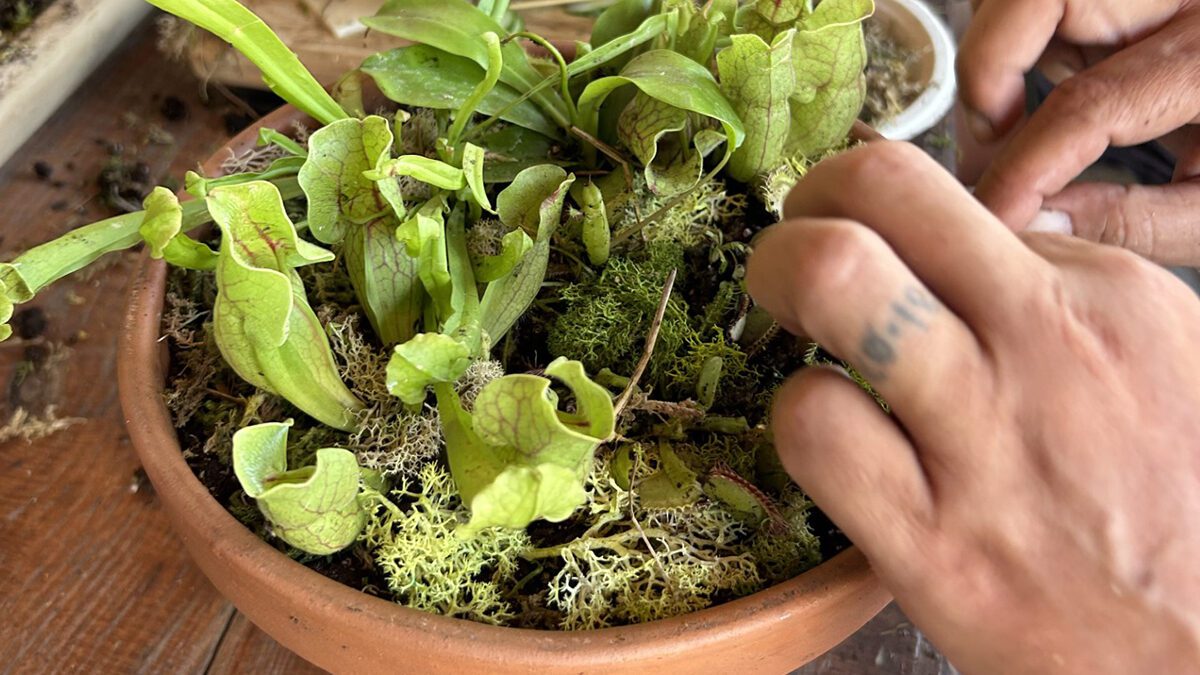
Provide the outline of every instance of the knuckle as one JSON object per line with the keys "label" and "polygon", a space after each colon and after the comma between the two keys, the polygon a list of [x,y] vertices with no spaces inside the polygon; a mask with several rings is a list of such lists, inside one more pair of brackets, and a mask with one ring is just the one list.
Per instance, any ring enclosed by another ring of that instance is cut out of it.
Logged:
{"label": "knuckle", "polygon": [[836,297],[859,283],[864,271],[878,250],[881,241],[877,235],[865,227],[850,221],[828,221],[812,228],[796,258],[795,272],[797,285],[806,290],[806,295],[817,298]]}

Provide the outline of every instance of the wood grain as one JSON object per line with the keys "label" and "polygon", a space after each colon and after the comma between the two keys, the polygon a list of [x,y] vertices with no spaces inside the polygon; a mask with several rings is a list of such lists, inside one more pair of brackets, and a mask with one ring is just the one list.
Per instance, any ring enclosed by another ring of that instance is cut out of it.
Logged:
{"label": "wood grain", "polygon": [[[33,442],[15,440],[0,446],[0,673],[54,672],[315,673],[320,671],[279,646],[225,602],[185,556],[148,485],[136,480],[137,462],[125,436],[114,384],[115,345],[132,268],[129,257],[118,257],[109,267],[62,282],[20,310],[40,307],[48,320],[42,337],[0,343],[0,381],[7,389],[0,401],[0,424],[20,405],[36,413],[56,402],[61,415],[85,420],[67,430]],[[220,145],[227,135],[223,118],[232,110],[226,103],[203,102],[200,85],[184,65],[165,63],[155,54],[153,28],[146,23],[0,171],[0,251],[18,251],[110,213],[100,207],[95,177],[108,161],[113,143],[147,164],[152,177],[178,176]],[[804,675],[882,674],[931,675],[953,672],[893,606],[836,649],[798,672]],[[58,367],[32,366],[32,359],[53,345],[73,343]],[[187,108],[187,120],[169,121],[159,113],[166,96],[176,96]],[[148,142],[152,124],[173,135],[173,144]],[[35,178],[33,162],[45,160],[53,171],[48,181]]]}
{"label": "wood grain", "polygon": [[[3,672],[61,672],[80,668],[100,672],[198,672],[208,660],[231,609],[185,557],[148,485],[132,490],[139,465],[125,435],[114,384],[114,355],[131,267],[129,256],[121,257],[98,273],[80,275],[52,288],[20,312],[44,310],[47,321],[44,334],[32,341],[13,340],[0,345],[0,381],[7,384],[7,395],[0,403],[0,419],[8,419],[19,404],[36,414],[56,402],[61,415],[85,420],[67,430],[33,442],[14,440],[0,446],[0,641]],[[211,153],[224,135],[223,111],[202,106],[193,80],[183,67],[158,64],[145,26],[137,43],[125,46],[0,171],[0,246],[9,251],[26,248],[108,213],[100,207],[94,178],[110,159],[109,147],[116,143],[145,162],[153,176],[181,173],[195,158]],[[166,93],[190,102],[188,122],[167,123],[157,111]],[[70,351],[57,367],[30,366],[40,353],[71,342]],[[174,144],[156,145],[145,141],[150,122],[174,135]],[[53,170],[49,180],[38,180],[30,165],[43,160]]]}

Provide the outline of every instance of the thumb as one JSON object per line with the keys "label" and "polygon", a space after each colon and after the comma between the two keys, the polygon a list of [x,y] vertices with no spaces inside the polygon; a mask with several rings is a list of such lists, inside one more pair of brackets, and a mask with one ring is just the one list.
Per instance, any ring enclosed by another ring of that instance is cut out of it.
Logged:
{"label": "thumb", "polygon": [[1031,230],[1063,231],[1088,240],[1123,247],[1161,264],[1170,265],[1200,266],[1200,180],[1192,180],[1162,186],[1120,185],[1105,183],[1081,183],[1069,186],[1056,195],[1045,200],[1042,211],[1029,226]]}

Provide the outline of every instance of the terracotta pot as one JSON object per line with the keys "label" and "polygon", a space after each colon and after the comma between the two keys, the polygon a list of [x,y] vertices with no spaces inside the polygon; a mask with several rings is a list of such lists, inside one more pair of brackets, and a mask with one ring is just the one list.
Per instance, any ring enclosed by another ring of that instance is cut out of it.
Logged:
{"label": "terracotta pot", "polygon": [[[890,600],[860,552],[852,548],[796,578],[741,599],[679,617],[640,625],[579,632],[559,632],[497,627],[434,615],[364,594],[294,562],[252,534],[211,497],[184,460],[169,413],[163,402],[164,374],[160,328],[167,270],[163,262],[145,258],[135,282],[120,349],[118,374],[121,403],[132,442],[186,548],[213,584],[259,627],[308,661],[334,672],[373,673],[528,673],[763,672],[787,672],[818,656],[854,632]],[[204,165],[213,176],[230,151],[241,152],[255,145],[257,125],[234,138]],[[285,130],[304,116],[285,107],[265,117],[259,124]]]}

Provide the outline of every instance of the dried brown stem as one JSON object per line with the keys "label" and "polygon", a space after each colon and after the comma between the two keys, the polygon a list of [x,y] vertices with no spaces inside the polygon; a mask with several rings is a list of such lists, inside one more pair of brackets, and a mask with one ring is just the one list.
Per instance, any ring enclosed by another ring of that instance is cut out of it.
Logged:
{"label": "dried brown stem", "polygon": [[628,403],[634,392],[638,382],[648,365],[658,338],[662,323],[676,277],[677,271],[673,269],[668,276],[653,320],[650,327],[643,353],[633,372],[627,385],[618,398],[614,406],[615,416],[619,417]]}

